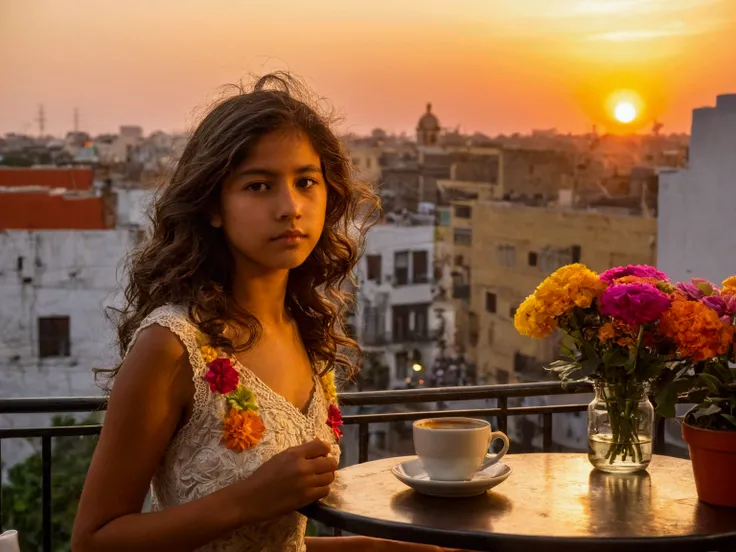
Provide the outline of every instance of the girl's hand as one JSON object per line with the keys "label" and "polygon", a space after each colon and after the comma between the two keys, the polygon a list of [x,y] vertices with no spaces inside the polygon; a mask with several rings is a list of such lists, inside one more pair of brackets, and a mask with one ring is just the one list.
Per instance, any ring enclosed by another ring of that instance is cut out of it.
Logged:
{"label": "girl's hand", "polygon": [[240,506],[245,509],[244,516],[249,521],[261,521],[274,518],[297,510],[328,495],[330,484],[334,481],[337,462],[334,457],[328,456],[332,450],[329,445],[319,439],[315,439],[302,445],[290,448],[275,455],[254,472],[251,476],[236,485],[242,485],[243,500]]}

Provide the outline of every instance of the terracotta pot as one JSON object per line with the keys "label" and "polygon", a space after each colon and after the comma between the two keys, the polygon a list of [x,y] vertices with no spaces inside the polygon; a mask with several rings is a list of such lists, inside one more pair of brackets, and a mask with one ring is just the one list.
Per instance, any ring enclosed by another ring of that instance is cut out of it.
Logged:
{"label": "terracotta pot", "polygon": [[683,423],[682,428],[682,435],[684,440],[688,445],[698,496],[701,501],[714,505],[721,506],[736,507],[736,431],[716,431],[697,428]]}

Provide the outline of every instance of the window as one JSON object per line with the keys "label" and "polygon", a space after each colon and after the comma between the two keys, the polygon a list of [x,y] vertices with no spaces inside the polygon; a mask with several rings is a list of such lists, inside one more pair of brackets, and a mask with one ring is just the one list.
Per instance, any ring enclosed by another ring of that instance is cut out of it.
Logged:
{"label": "window", "polygon": [[502,266],[512,267],[515,265],[516,257],[516,250],[514,246],[510,245],[501,245],[497,247],[497,256],[498,264]]}
{"label": "window", "polygon": [[412,279],[413,283],[424,283],[428,282],[428,256],[427,251],[421,250],[423,251],[416,251],[412,252]]}
{"label": "window", "polygon": [[472,207],[468,205],[454,205],[454,216],[458,218],[468,219],[472,217]]}
{"label": "window", "polygon": [[492,321],[489,325],[487,335],[487,344],[489,345],[493,345],[495,338],[495,325]]}
{"label": "window", "polygon": [[509,316],[512,318],[514,318],[518,308],[518,306],[516,306],[512,305],[509,309]]}
{"label": "window", "polygon": [[24,263],[24,258],[23,256],[19,256],[18,258],[17,256],[17,264],[16,268],[17,272],[21,272],[23,271]]}
{"label": "window", "polygon": [[464,259],[463,255],[456,255],[454,259],[454,266],[463,266],[464,264]]}
{"label": "window", "polygon": [[495,293],[486,292],[486,296],[485,301],[486,311],[490,313],[497,313],[497,298]]}
{"label": "window", "polygon": [[399,343],[423,338],[429,335],[429,304],[412,304],[408,305],[400,305],[392,307],[392,331],[393,335],[392,342]]}
{"label": "window", "polygon": [[429,335],[428,321],[429,313],[429,306],[417,306],[414,310],[414,325],[413,332],[415,336],[422,338]]}
{"label": "window", "polygon": [[409,364],[408,353],[405,351],[395,353],[395,368],[396,378],[406,378],[408,375]]}
{"label": "window", "polygon": [[353,158],[353,162],[354,166],[358,167],[360,164],[360,159],[358,158]]}
{"label": "window", "polygon": [[496,378],[496,382],[500,384],[507,384],[509,381],[509,372],[505,370],[501,369],[498,369],[495,374]]}
{"label": "window", "polygon": [[367,273],[367,280],[372,281],[376,281],[380,284],[381,280],[382,264],[382,259],[381,255],[366,255]]}
{"label": "window", "polygon": [[571,249],[571,257],[572,263],[576,263],[580,262],[581,258],[581,246],[577,245],[573,245]]}
{"label": "window", "polygon": [[525,375],[532,376],[536,379],[539,379],[540,371],[535,358],[518,352],[516,352],[514,356],[514,371]]}
{"label": "window", "polygon": [[411,307],[404,305],[392,307],[392,341],[395,343],[399,343],[407,340],[410,332],[410,325]]}
{"label": "window", "polygon": [[438,208],[436,216],[438,225],[443,227],[447,227],[451,226],[451,211],[447,208]]}
{"label": "window", "polygon": [[468,228],[454,228],[453,233],[454,243],[460,245],[472,245],[472,230]]}
{"label": "window", "polygon": [[409,267],[409,254],[407,251],[395,252],[394,263],[394,281],[395,285],[408,285]]}
{"label": "window", "polygon": [[68,316],[54,316],[52,317],[42,317],[38,319],[38,331],[39,357],[43,358],[60,357],[66,357],[70,356],[70,320]]}
{"label": "window", "polygon": [[534,267],[536,267],[538,262],[538,256],[536,252],[529,252],[528,257],[528,265]]}

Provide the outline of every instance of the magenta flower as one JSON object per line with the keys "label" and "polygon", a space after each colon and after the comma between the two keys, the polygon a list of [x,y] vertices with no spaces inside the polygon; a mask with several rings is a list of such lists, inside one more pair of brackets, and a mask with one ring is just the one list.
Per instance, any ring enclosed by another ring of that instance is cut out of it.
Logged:
{"label": "magenta flower", "polygon": [[662,313],[668,309],[671,303],[669,297],[650,284],[636,283],[614,285],[608,288],[600,298],[600,310],[601,314],[618,318],[630,325],[634,326],[655,321]]}
{"label": "magenta flower", "polygon": [[722,318],[724,317],[729,318],[732,316],[736,315],[736,295],[728,295],[720,296],[714,295],[716,296],[707,296],[702,298],[702,303],[712,309]]}
{"label": "magenta flower", "polygon": [[689,282],[678,282],[676,285],[676,289],[682,293],[689,300],[697,301],[702,299],[707,296],[711,296],[718,292],[719,290],[714,284],[706,280],[698,278],[694,278]]}
{"label": "magenta flower", "polygon": [[658,270],[654,267],[647,265],[629,265],[612,268],[600,274],[600,279],[610,284],[616,280],[625,276],[632,276],[644,278],[652,278],[663,281],[667,281],[668,277],[665,273]]}

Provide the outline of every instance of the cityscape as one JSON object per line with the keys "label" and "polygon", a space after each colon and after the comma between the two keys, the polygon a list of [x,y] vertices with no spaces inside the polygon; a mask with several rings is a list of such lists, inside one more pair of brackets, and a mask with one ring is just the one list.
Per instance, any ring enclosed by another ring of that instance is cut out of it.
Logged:
{"label": "cityscape", "polygon": [[[388,106],[376,125],[368,120],[381,108],[376,101],[339,129],[356,177],[372,185],[381,198],[382,214],[366,236],[366,246],[355,272],[355,299],[346,321],[347,332],[358,341],[364,354],[355,379],[337,382],[340,392],[351,393],[524,384],[556,381],[545,368],[559,358],[560,332],[536,341],[520,335],[513,323],[518,307],[545,277],[567,264],[582,263],[597,272],[624,265],[652,265],[667,273],[674,283],[700,277],[717,283],[736,273],[736,243],[728,232],[736,201],[736,82],[732,74],[698,90],[688,105],[681,95],[668,109],[656,107],[654,88],[666,96],[667,86],[607,86],[594,109],[588,97],[576,119],[571,109],[559,115],[551,98],[536,101],[532,84],[510,112],[553,112],[538,125],[505,120],[494,127],[487,112],[473,118],[464,102],[478,106],[469,89],[427,86],[423,68],[411,95],[397,88],[395,105]],[[114,366],[119,360],[109,308],[121,305],[126,258],[146,239],[150,228],[149,207],[182,153],[189,136],[147,106],[135,120],[126,106],[119,118],[112,107],[99,122],[83,104],[75,108],[65,99],[50,109],[36,89],[32,109],[16,116],[20,100],[6,101],[7,122],[0,129],[0,398],[103,397],[92,370]],[[585,452],[588,448],[584,411],[556,414],[553,428],[546,426],[542,415],[513,416],[505,428],[515,452]],[[373,422],[365,434],[356,424],[345,428],[341,467],[413,453],[411,420]],[[501,399],[477,399],[345,405],[345,416],[501,407]],[[14,467],[40,455],[40,439],[0,439],[2,484],[6,484]],[[590,403],[592,395],[581,393],[574,397],[511,395],[502,408]],[[40,427],[62,422],[48,411],[0,415],[2,428]],[[665,440],[669,455],[688,458],[678,423],[666,421]],[[592,46],[626,43],[630,36],[601,25]],[[625,2],[565,2],[572,13],[595,4],[599,14],[616,13]],[[65,424],[99,423],[102,414],[69,413]],[[561,23],[541,32],[549,41],[567,28]],[[494,113],[502,113],[501,96],[487,100]],[[334,98],[339,106],[354,105],[360,98]],[[665,26],[667,33],[686,36],[677,26]],[[733,6],[712,2],[725,16]],[[349,90],[325,78],[327,89]],[[628,30],[636,41],[648,30]],[[370,96],[380,95],[380,86],[370,83]],[[70,124],[58,124],[62,108]],[[512,21],[532,21],[526,12]],[[439,63],[450,63],[437,53]]]}

